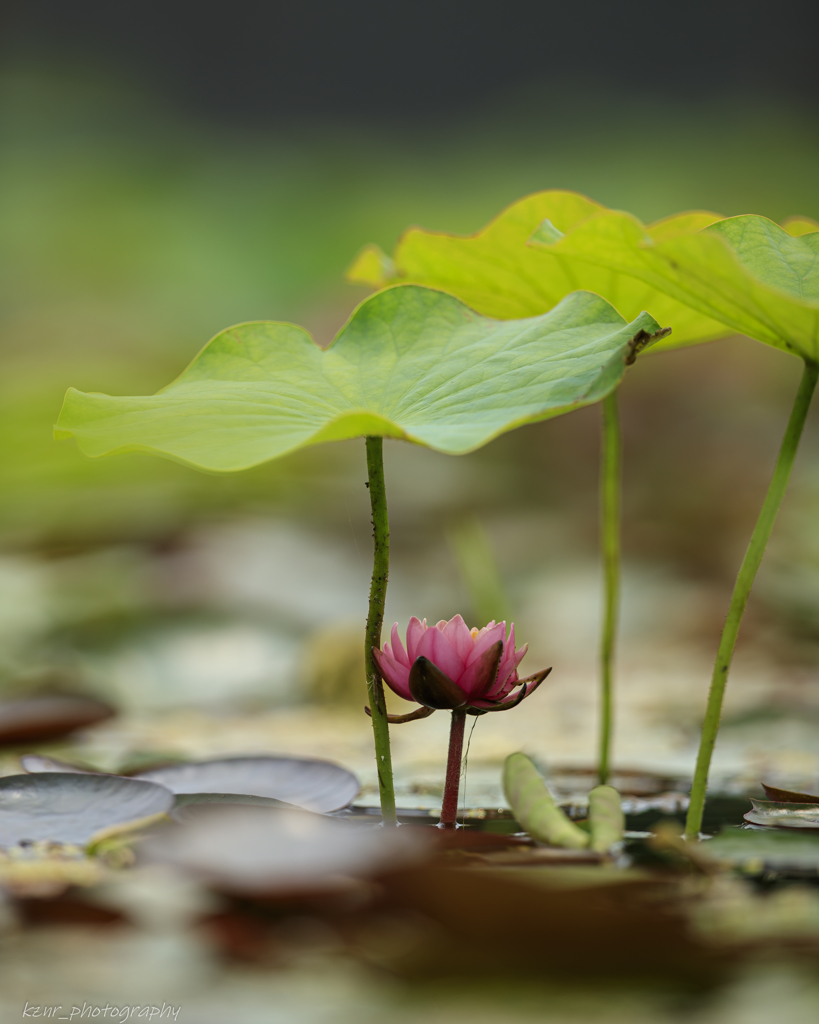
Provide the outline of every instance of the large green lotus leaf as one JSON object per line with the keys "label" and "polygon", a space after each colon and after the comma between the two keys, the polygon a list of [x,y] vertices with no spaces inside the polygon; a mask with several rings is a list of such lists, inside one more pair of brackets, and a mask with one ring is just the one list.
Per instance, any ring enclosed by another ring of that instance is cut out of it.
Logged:
{"label": "large green lotus leaf", "polygon": [[449,454],[466,453],[520,424],[545,419],[600,400],[616,386],[633,351],[662,329],[646,312],[627,325],[615,308],[595,294],[577,291],[541,317],[500,322],[481,316],[448,294],[412,285],[400,285],[375,294],[362,303],[328,349],[322,351],[302,327],[263,321],[236,326],[217,335],[174,383],[152,397],[115,397],[69,390],[55,432],[57,438],[75,437],[82,451],[91,456],[134,450],[147,451],[209,470],[232,471],[247,468],[311,444],[366,435],[396,436]]}
{"label": "large green lotus leaf", "polygon": [[724,219],[703,228],[667,234],[645,225],[629,214],[609,211],[592,217],[559,238],[548,230],[540,235],[544,247],[553,252],[629,274],[740,333],[814,361],[819,357],[819,231],[807,231],[811,223],[804,218],[794,218],[784,228],[761,216],[748,215]]}
{"label": "large green lotus leaf", "polygon": [[[549,310],[571,292],[580,289],[596,292],[613,304],[630,321],[645,309],[662,323],[673,326],[673,334],[653,347],[657,350],[705,341],[727,334],[726,327],[634,277],[567,256],[555,249],[526,245],[539,228],[539,237],[553,242],[592,217],[608,212],[607,208],[573,191],[549,190],[533,194],[511,205],[479,232],[467,237],[410,228],[402,237],[391,260],[372,244],[364,248],[346,274],[349,280],[378,288],[400,279],[448,291],[485,315],[505,319],[534,316]],[[656,231],[670,234],[695,230],[720,219],[715,213],[694,212],[657,222]]]}

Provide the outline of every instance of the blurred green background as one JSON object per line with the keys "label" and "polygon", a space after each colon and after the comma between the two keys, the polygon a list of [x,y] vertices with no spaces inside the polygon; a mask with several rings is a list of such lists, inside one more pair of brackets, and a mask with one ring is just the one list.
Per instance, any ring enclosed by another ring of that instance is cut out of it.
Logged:
{"label": "blurred green background", "polygon": [[[518,85],[444,118],[358,120],[312,117],[251,124],[208,118],[128,75],[92,62],[13,59],[0,72],[0,429],[0,614],[0,672],[8,690],[53,685],[92,688],[136,708],[209,703],[250,706],[329,698],[357,685],[355,632],[364,613],[370,542],[362,444],[354,442],[315,448],[241,475],[211,476],[139,454],[89,461],[50,434],[66,386],[116,393],[151,393],[171,380],[218,329],[253,318],[302,322],[325,345],[366,293],[344,284],[342,271],[362,244],[375,241],[389,251],[406,225],[470,233],[523,193],[551,187],[575,189],[650,220],[687,208],[819,217],[819,134],[813,108],[782,96],[729,92],[704,97]],[[640,360],[622,389],[626,453],[626,589],[624,651],[647,651],[642,667],[669,650],[689,652],[691,673],[700,673],[716,642],[732,581],[765,488],[800,369],[796,360],[743,339]],[[575,669],[593,703],[597,591],[596,544],[597,409],[589,409],[503,437],[478,453],[454,460],[390,441],[387,462],[395,556],[389,617],[471,615],[467,546],[494,551],[498,591],[542,656]],[[815,719],[819,637],[818,447],[814,416],[742,636],[748,665],[765,667],[770,685],[750,687],[743,709],[776,705]],[[704,677],[688,688],[685,745],[695,730]],[[681,718],[673,695],[663,715]]]}
{"label": "blurred green background", "polygon": [[[360,245],[374,240],[389,250],[406,225],[471,232],[520,195],[546,187],[572,188],[650,220],[687,208],[708,208],[730,215],[752,210],[778,220],[797,212],[819,217],[817,121],[806,113],[737,99],[700,105],[611,97],[609,109],[585,109],[581,98],[561,106],[523,95],[506,110],[465,117],[446,131],[343,130],[308,124],[280,131],[239,131],[204,124],[109,76],[19,68],[7,70],[0,81],[2,318],[4,419],[2,524],[5,535],[24,544],[79,542],[87,533],[161,533],[219,508],[271,497],[271,489],[293,492],[316,465],[337,461],[338,452],[313,453],[237,478],[211,479],[137,455],[90,464],[66,444],[52,445],[49,430],[66,386],[120,393],[151,393],[177,375],[209,337],[228,324],[254,319],[278,319],[306,324],[322,344],[329,341],[364,292],[345,285],[341,274]],[[776,359],[771,395],[794,368]],[[529,444],[528,434],[573,429],[564,424],[526,430],[513,443]],[[722,388],[726,403],[747,369],[737,366],[735,388]],[[722,359],[711,347],[708,362]],[[683,370],[678,356],[671,373]]]}

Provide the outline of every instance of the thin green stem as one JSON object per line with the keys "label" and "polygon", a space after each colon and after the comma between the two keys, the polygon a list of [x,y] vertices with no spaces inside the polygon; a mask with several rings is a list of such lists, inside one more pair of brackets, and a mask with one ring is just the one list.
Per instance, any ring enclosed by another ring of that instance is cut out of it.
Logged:
{"label": "thin green stem", "polygon": [[736,581],[715,662],[705,714],[686,824],[686,838],[698,840],[701,830],[710,764],[720,722],[724,692],[739,629],[753,583],[759,567],[787,486],[811,401],[819,376],[819,366],[807,361],[782,442],[773,476]]}
{"label": "thin green stem", "polygon": [[373,570],[365,635],[365,670],[373,730],[382,817],[383,822],[393,824],[397,821],[387,713],[382,679],[378,672],[372,652],[374,648],[380,648],[389,570],[389,528],[383,462],[383,441],[381,437],[369,436],[365,440],[374,540]]}
{"label": "thin green stem", "polygon": [[602,402],[602,438],[600,472],[601,532],[600,540],[604,574],[604,606],[600,653],[601,691],[598,775],[601,784],[607,783],[609,776],[613,710],[613,677],[620,599],[621,553],[621,499],[622,449],[617,390],[613,390]]}

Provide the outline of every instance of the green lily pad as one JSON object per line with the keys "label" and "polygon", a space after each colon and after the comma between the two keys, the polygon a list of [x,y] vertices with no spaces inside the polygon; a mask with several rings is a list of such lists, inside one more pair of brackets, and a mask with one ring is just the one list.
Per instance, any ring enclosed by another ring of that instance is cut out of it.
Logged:
{"label": "green lily pad", "polygon": [[12,846],[28,841],[48,841],[84,846],[92,841],[169,812],[175,800],[170,791],[154,783],[108,775],[57,773],[40,773],[32,775],[17,775],[0,778],[0,846]]}
{"label": "green lily pad", "polygon": [[748,870],[819,870],[819,836],[809,833],[778,830],[726,828],[703,846],[703,852],[710,856]]}
{"label": "green lily pad", "polygon": [[812,361],[819,359],[819,231],[802,231],[811,225],[802,218],[793,218],[790,231],[761,216],[751,215],[729,218],[704,226],[694,222],[668,230],[659,225],[646,226],[630,214],[609,211],[593,216],[557,238],[552,231],[540,238],[545,248],[554,253],[632,276],[734,330]]}
{"label": "green lily pad", "polygon": [[[672,325],[674,333],[654,346],[654,351],[713,339],[727,333],[725,326],[632,276],[572,258],[553,249],[527,244],[536,231],[539,240],[553,242],[591,217],[607,212],[607,208],[576,192],[548,189],[515,202],[474,235],[461,236],[410,228],[399,241],[392,260],[371,244],[363,249],[346,274],[348,280],[378,288],[400,280],[444,289],[483,314],[505,320],[537,315],[554,307],[568,294],[579,289],[595,292],[610,301],[628,321],[647,309],[660,323]],[[683,225],[700,227],[720,219],[716,213],[683,214],[654,226],[659,231],[679,231]]]}
{"label": "green lily pad", "polygon": [[152,397],[115,397],[69,390],[54,434],[57,438],[75,437],[81,450],[90,456],[144,450],[210,471],[242,470],[311,444],[367,435],[397,437],[453,455],[472,451],[505,431],[599,401],[617,385],[635,346],[662,332],[658,323],[645,312],[628,324],[608,302],[588,292],[574,292],[548,313],[522,320],[499,322],[481,316],[453,297],[431,289],[404,285],[384,290],[363,302],[329,348],[323,352],[303,329],[287,324],[261,322],[238,325],[216,336],[176,381]]}

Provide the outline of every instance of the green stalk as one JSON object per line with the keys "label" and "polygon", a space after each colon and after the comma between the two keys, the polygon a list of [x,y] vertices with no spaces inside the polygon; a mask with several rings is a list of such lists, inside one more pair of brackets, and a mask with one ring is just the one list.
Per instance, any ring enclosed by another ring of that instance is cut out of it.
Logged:
{"label": "green stalk", "polygon": [[374,648],[380,648],[389,570],[389,528],[383,462],[383,438],[369,435],[366,439],[366,451],[374,540],[373,570],[365,635],[365,669],[373,729],[382,817],[384,823],[395,824],[397,820],[387,713],[382,679],[378,672],[372,652]]}
{"label": "green stalk", "polygon": [[620,602],[622,446],[616,388],[602,402],[602,438],[600,475],[601,535],[600,539],[604,573],[604,608],[600,649],[601,691],[598,776],[601,785],[607,783],[610,771],[610,754],[612,731],[613,697],[613,670]]}
{"label": "green stalk", "polygon": [[698,839],[701,830],[710,763],[719,727],[725,687],[739,629],[753,583],[759,567],[786,489],[819,373],[819,365],[807,361],[782,442],[773,476],[736,581],[714,666],[691,793],[685,833],[687,839]]}

